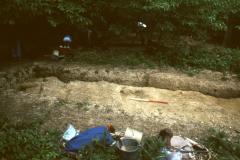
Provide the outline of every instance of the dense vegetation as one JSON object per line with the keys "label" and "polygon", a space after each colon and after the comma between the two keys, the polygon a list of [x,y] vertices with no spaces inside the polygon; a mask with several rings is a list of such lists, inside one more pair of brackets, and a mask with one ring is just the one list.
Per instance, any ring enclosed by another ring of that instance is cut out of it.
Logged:
{"label": "dense vegetation", "polygon": [[228,71],[235,73],[240,79],[240,73],[239,69],[240,65],[240,51],[237,49],[225,49],[220,47],[216,47],[212,49],[204,48],[204,45],[190,46],[186,46],[179,44],[175,44],[173,48],[168,48],[160,44],[155,47],[151,46],[152,51],[147,53],[142,51],[138,50],[132,53],[124,53],[120,54],[116,53],[109,53],[98,56],[94,54],[84,54],[81,58],[73,57],[69,57],[67,61],[77,61],[83,63],[94,64],[98,65],[99,64],[110,64],[116,67],[121,65],[125,65],[133,68],[142,64],[147,68],[155,68],[155,66],[171,66],[173,67],[191,71],[195,70],[195,73],[202,69],[206,69],[223,72],[224,74]]}
{"label": "dense vegetation", "polygon": [[[30,159],[34,160],[47,159],[66,159],[72,159],[69,157],[63,157],[64,153],[59,150],[60,147],[59,142],[62,133],[59,130],[53,129],[43,132],[41,130],[41,124],[45,122],[42,120],[29,121],[18,123],[11,123],[6,116],[2,116],[0,120],[0,156],[9,159],[17,159],[21,160]],[[240,137],[238,137],[238,142],[232,142],[227,139],[231,137],[223,130],[217,131],[211,127],[209,131],[209,136],[202,140],[203,144],[212,151],[212,159],[235,159],[240,158]],[[87,145],[88,147],[79,151],[83,155],[83,159],[87,160],[94,159],[104,160],[109,159],[118,159],[119,157],[116,146],[110,147],[106,146],[105,141],[100,141],[96,138],[93,139],[99,147],[94,147],[88,143]],[[138,157],[139,160],[151,160],[166,156],[161,153],[163,146],[163,142],[161,139],[157,139],[157,137],[152,137],[146,136],[141,143],[144,144],[143,147],[137,148],[141,151]]]}
{"label": "dense vegetation", "polygon": [[230,46],[232,39],[232,32],[235,28],[239,28],[237,20],[239,11],[239,4],[237,0],[230,1],[226,0],[221,1],[215,0],[162,0],[139,0],[135,1],[117,0],[82,0],[78,1],[74,0],[21,0],[1,0],[0,10],[1,26],[12,25],[22,25],[25,30],[26,34],[29,33],[29,28],[35,32],[40,30],[49,24],[54,27],[75,28],[75,35],[77,32],[77,28],[80,29],[87,26],[93,28],[93,30],[97,28],[97,22],[100,16],[102,16],[108,21],[110,34],[113,35],[123,36],[127,33],[134,31],[135,22],[143,22],[148,26],[143,36],[148,39],[149,43],[154,32],[162,33],[170,35],[182,35],[201,36],[207,33],[216,34],[222,31],[226,31],[224,42],[221,42],[226,46]]}

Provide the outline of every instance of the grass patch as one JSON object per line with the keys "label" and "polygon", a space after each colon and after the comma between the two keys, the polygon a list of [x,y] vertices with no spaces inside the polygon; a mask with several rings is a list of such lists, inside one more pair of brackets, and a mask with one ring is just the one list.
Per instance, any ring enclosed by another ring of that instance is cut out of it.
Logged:
{"label": "grass patch", "polygon": [[113,112],[112,108],[110,107],[112,106],[108,106],[106,110],[107,113]]}
{"label": "grass patch", "polygon": [[85,107],[84,109],[83,107],[83,111],[88,111],[89,109]]}
{"label": "grass patch", "polygon": [[79,107],[77,108],[81,109],[83,106],[87,105],[91,105],[92,103],[86,100],[86,101],[78,103],[75,104]]}
{"label": "grass patch", "polygon": [[58,99],[58,100],[55,106],[58,107],[62,106],[69,103],[68,101],[62,99]]}
{"label": "grass patch", "polygon": [[187,75],[190,77],[193,77],[195,74],[195,72],[193,71],[188,71]]}
{"label": "grass patch", "polygon": [[84,106],[83,105],[82,103],[76,103],[76,104],[79,110],[80,109]]}

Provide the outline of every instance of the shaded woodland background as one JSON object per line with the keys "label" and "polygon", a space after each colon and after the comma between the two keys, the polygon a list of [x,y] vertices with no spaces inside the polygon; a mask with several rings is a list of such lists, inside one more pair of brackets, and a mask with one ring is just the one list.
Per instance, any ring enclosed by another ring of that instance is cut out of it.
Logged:
{"label": "shaded woodland background", "polygon": [[24,0],[1,0],[0,15],[1,20],[0,24],[1,30],[0,29],[2,54],[7,55],[11,54],[8,48],[8,38],[12,33],[11,26],[15,26],[19,29],[21,44],[22,54],[29,52],[40,52],[44,54],[51,52],[49,47],[58,47],[62,42],[64,35],[70,35],[73,39],[72,47],[75,48],[87,45],[87,35],[83,32],[83,28],[87,27],[93,31],[91,38],[93,45],[98,45],[99,39],[103,36],[99,30],[99,23],[101,15],[108,23],[107,41],[110,42],[116,38],[120,38],[124,39],[126,35],[136,32],[136,22],[144,22],[147,26],[143,35],[148,43],[148,47],[152,45],[152,39],[154,34],[158,34],[158,40],[160,41],[164,35],[177,40],[179,35],[189,36],[194,39],[214,44],[220,45],[224,47],[236,48],[240,46],[240,18],[239,5],[238,1],[234,0],[230,2],[226,0],[220,2],[217,0],[170,0],[139,0],[135,1],[115,0],[87,0],[83,1],[71,0],[32,0],[28,1]]}

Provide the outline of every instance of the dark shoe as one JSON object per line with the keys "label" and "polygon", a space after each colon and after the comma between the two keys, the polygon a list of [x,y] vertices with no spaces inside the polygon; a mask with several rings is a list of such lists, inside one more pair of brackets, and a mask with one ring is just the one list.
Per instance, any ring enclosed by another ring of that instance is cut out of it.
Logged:
{"label": "dark shoe", "polygon": [[13,62],[16,62],[17,60],[17,58],[13,58]]}
{"label": "dark shoe", "polygon": [[21,62],[21,57],[18,57],[17,60],[19,62]]}

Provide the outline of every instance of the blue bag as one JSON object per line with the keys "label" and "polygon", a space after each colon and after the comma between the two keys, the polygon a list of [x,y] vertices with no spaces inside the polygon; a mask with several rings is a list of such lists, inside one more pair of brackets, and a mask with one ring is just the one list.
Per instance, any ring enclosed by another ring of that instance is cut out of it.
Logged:
{"label": "blue bag", "polygon": [[101,127],[97,127],[89,129],[72,138],[71,140],[67,141],[64,150],[67,151],[77,151],[81,149],[81,145],[82,146],[88,143],[95,145],[91,138],[95,138],[97,137],[101,140],[103,140],[103,134],[105,130],[107,133],[107,137],[106,144],[111,145],[113,138],[110,134],[110,133],[107,128],[108,127],[103,126]]}

